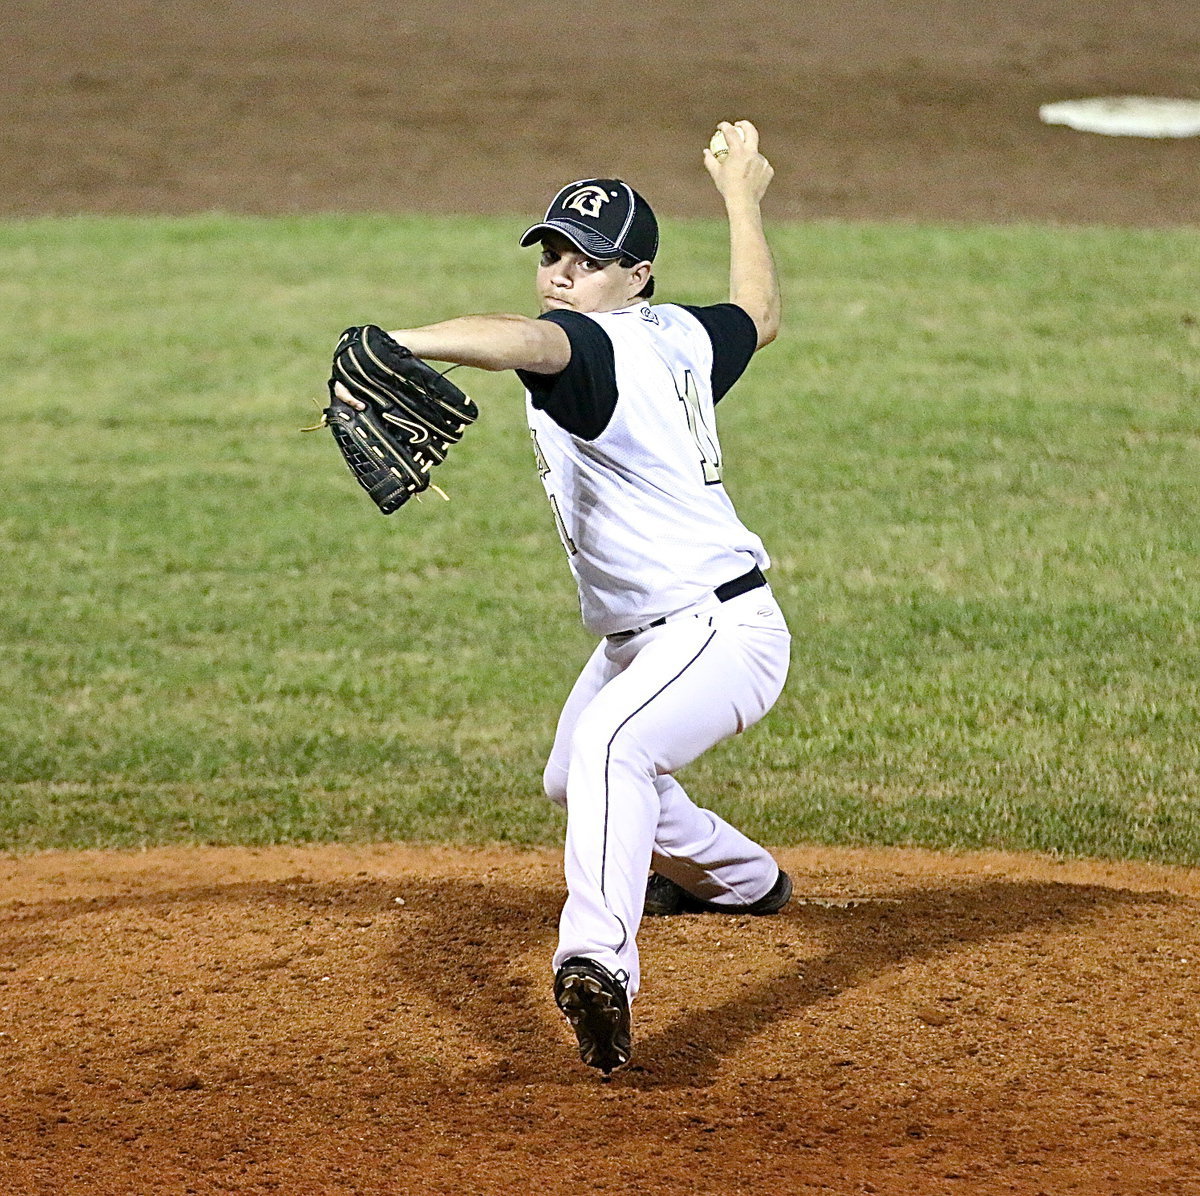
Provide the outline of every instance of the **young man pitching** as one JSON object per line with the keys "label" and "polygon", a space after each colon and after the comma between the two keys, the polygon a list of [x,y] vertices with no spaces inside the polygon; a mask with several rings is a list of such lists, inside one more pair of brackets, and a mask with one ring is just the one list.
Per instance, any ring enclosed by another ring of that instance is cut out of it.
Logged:
{"label": "young man pitching", "polygon": [[758,721],[778,698],[788,669],[790,636],[763,574],[770,561],[760,540],[740,522],[722,483],[722,458],[713,412],[758,350],[775,339],[781,315],[777,276],[763,230],[759,204],[774,174],[750,121],[719,126],[728,146],[705,151],[704,162],[726,206],[730,238],[730,302],[707,307],[650,304],[659,228],[649,204],[621,179],[590,178],[566,185],[520,243],[542,245],[536,280],[541,316],[473,315],[390,334],[419,357],[517,373],[524,384],[536,462],[579,593],[584,624],[601,639],[565,703],[544,775],[546,793],[567,809],[565,871],[568,890],[555,957],[555,999],[575,1030],[582,1060],[607,1074],[630,1060],[632,1043],[629,1007],[640,981],[636,936],[643,912],[775,913],[791,896],[791,883],[766,850],[692,800],[672,775],[710,747]]}

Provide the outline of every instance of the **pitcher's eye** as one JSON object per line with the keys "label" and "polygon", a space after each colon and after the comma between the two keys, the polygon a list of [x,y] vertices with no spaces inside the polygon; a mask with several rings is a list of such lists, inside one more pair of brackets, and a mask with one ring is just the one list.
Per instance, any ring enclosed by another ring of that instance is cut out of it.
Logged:
{"label": "pitcher's eye", "polygon": [[555,251],[548,249],[543,249],[541,256],[541,263],[542,267],[547,267],[553,264],[558,260],[560,255]]}

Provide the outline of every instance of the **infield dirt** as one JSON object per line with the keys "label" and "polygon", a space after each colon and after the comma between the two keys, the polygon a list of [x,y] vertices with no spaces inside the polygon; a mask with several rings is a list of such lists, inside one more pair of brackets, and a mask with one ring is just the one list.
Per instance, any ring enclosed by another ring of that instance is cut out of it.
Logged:
{"label": "infield dirt", "polygon": [[623,0],[582,8],[544,0],[495,5],[299,1],[287,5],[228,0],[7,0],[0,43],[0,214],[87,211],[190,212],[198,208],[258,212],[346,209],[538,213],[564,179],[615,172],[632,181],[666,214],[718,216],[720,210],[699,156],[717,119],[747,116],[758,122],[777,173],[767,212],[771,218],[857,217],[1187,224],[1200,219],[1200,139],[1160,142],[1086,135],[1038,124],[1039,103],[1081,96],[1132,92],[1199,98],[1200,11],[1193,0],[1158,0],[1152,5],[1052,0],[877,3],[742,5],[705,0]]}
{"label": "infield dirt", "polygon": [[642,935],[646,985],[635,1006],[635,1062],[606,1083],[577,1060],[573,1037],[550,1001],[548,964],[562,892],[558,853],[378,846],[44,854],[0,864],[0,1127],[0,1184],[6,1193],[574,1193],[582,1190],[755,1196],[787,1192],[1135,1194],[1200,1191],[1200,1106],[1195,1011],[1200,1001],[1200,878],[1194,870],[1041,861],[1013,856],[950,857],[919,851],[786,850],[799,895],[781,916],[756,919],[692,916],[647,922]]}
{"label": "infield dirt", "polygon": [[[376,847],[50,854],[0,861],[0,1193],[498,1193],[608,1191],[764,1196],[780,1192],[1200,1194],[1199,873],[1183,870],[894,851],[785,850],[801,898],[777,919],[688,918],[647,924],[635,1064],[606,1084],[582,1067],[550,997],[547,962],[562,894],[557,853]],[[1200,142],[1113,140],[1039,126],[1035,109],[1046,100],[1119,91],[1199,96],[1200,15],[1193,0],[1143,6],[1030,2],[746,6],[670,0],[565,9],[546,0],[504,6],[237,2],[17,0],[6,5],[0,51],[0,213],[382,210],[536,213],[562,179],[603,171],[627,176],[671,216],[718,214],[698,153],[719,117],[755,118],[777,170],[771,218],[849,217],[1187,224],[1200,217]]]}

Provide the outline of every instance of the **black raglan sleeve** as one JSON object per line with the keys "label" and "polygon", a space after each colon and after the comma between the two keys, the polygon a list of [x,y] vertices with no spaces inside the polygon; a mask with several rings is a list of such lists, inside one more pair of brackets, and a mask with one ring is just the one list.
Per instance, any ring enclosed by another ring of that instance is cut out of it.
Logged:
{"label": "black raglan sleeve", "polygon": [[758,333],[753,320],[743,308],[731,302],[705,307],[686,306],[682,308],[698,319],[708,333],[713,349],[712,382],[713,399],[716,403],[729,391],[745,370],[757,347]]}
{"label": "black raglan sleeve", "polygon": [[531,394],[533,406],[543,411],[568,432],[583,439],[592,440],[600,435],[611,420],[617,401],[615,357],[611,339],[599,324],[578,312],[555,309],[538,317],[559,325],[567,333],[571,348],[571,358],[566,368],[557,375],[546,375],[518,369],[516,373]]}

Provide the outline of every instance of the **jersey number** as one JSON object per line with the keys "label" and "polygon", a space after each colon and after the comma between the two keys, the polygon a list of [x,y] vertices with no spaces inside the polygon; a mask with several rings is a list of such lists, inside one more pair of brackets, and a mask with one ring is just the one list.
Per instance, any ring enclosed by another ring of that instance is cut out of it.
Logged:
{"label": "jersey number", "polygon": [[699,452],[705,485],[719,484],[722,480],[722,464],[721,453],[717,437],[704,418],[694,377],[691,371],[684,371],[684,386],[681,392],[677,379],[675,383],[678,396],[684,407],[689,430]]}
{"label": "jersey number", "polygon": [[[569,557],[576,554],[578,550],[567,529],[559,508],[556,496],[548,493],[548,497],[558,534]],[[551,471],[543,453],[535,431],[531,430],[532,438],[539,477],[544,481]]]}

